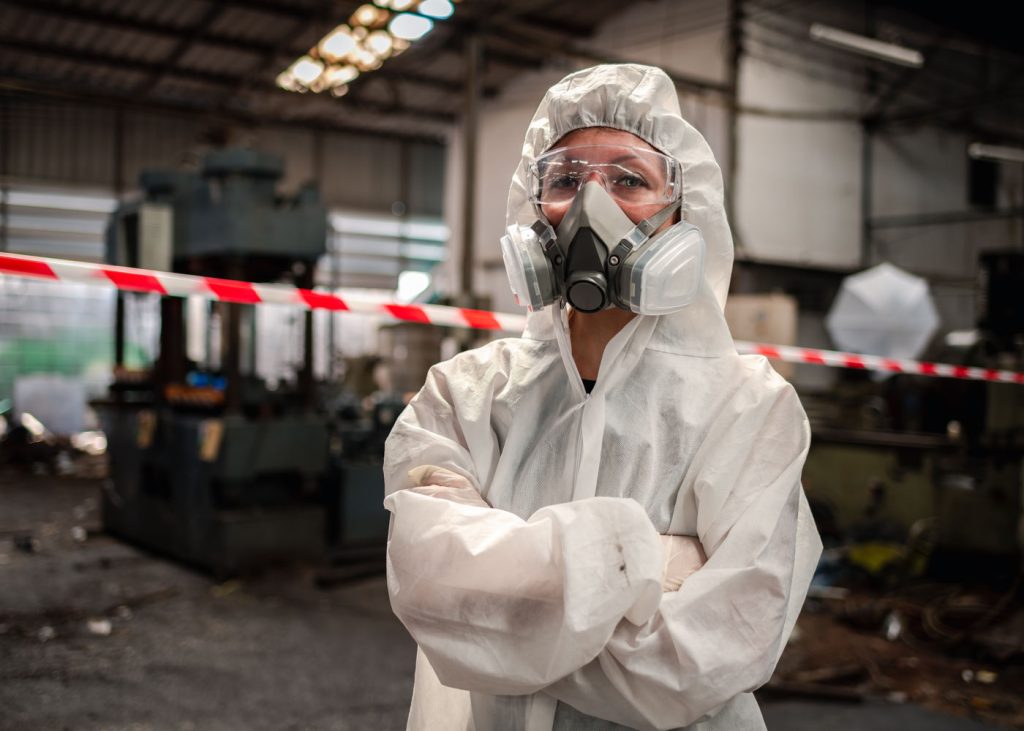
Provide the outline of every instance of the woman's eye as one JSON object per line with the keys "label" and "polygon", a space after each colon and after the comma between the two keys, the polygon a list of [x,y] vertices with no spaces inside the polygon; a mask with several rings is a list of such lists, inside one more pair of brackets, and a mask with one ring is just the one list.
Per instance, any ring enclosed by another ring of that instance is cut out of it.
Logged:
{"label": "woman's eye", "polygon": [[562,189],[576,187],[578,182],[578,176],[567,174],[551,176],[548,181],[548,186],[557,189]]}
{"label": "woman's eye", "polygon": [[616,179],[615,184],[618,186],[626,188],[638,188],[646,185],[644,179],[636,175],[626,174],[628,175],[623,175]]}

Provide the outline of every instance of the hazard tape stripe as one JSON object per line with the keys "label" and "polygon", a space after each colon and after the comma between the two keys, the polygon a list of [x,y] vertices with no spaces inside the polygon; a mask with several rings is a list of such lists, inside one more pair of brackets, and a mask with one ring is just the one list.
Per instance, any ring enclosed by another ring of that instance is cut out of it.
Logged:
{"label": "hazard tape stripe", "polygon": [[[523,315],[435,305],[418,305],[384,302],[355,293],[338,294],[277,284],[252,283],[240,281],[22,255],[0,254],[0,274],[57,281],[113,286],[121,290],[153,293],[165,296],[200,296],[214,300],[245,304],[274,304],[370,315],[408,322],[519,333],[524,330],[526,319]],[[1024,384],[1024,373],[883,357],[809,348],[735,341],[736,351],[746,354],[759,354],[771,359],[822,366],[984,381]]]}
{"label": "hazard tape stripe", "polygon": [[895,359],[878,356],[789,346],[771,345],[737,340],[735,344],[738,352],[748,354],[759,354],[768,358],[793,363],[802,363],[835,367],[961,379],[1024,384],[1024,373],[1017,372],[903,359]]}

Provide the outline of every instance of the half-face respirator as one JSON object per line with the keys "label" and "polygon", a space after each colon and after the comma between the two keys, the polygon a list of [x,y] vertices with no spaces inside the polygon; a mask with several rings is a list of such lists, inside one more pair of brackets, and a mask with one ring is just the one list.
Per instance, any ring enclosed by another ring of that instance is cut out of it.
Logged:
{"label": "half-face respirator", "polygon": [[[597,145],[552,150],[530,166],[531,199],[540,214],[532,226],[510,225],[501,240],[504,261],[516,301],[533,312],[562,298],[579,311],[595,312],[612,306],[641,314],[658,315],[677,311],[694,300],[701,285],[705,244],[699,229],[683,220],[658,233],[654,233],[681,208],[679,164],[673,159],[655,152],[638,148]],[[661,204],[654,214],[634,225],[621,206],[642,211]],[[546,214],[565,211],[556,229],[551,226]]]}

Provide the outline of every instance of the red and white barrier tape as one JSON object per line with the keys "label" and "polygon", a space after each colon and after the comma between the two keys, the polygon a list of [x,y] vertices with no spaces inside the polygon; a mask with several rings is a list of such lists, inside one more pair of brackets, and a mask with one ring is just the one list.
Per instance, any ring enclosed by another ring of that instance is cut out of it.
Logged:
{"label": "red and white barrier tape", "polygon": [[894,373],[1024,384],[1024,373],[1019,372],[901,359],[886,358],[879,356],[790,346],[770,345],[741,341],[734,341],[738,352],[760,354],[770,358],[792,363],[799,363]]}
{"label": "red and white barrier tape", "polygon": [[[0,254],[0,274],[49,280],[111,286],[123,290],[182,297],[196,295],[213,300],[246,304],[284,304],[315,310],[341,311],[385,317],[390,319],[436,325],[522,333],[526,319],[524,315],[436,305],[410,305],[384,302],[355,293],[346,292],[344,296],[278,284],[260,284],[240,281],[22,255]],[[735,346],[740,353],[754,353],[787,362],[927,376],[1024,384],[1024,373],[1004,370],[996,370],[824,350],[736,341]]]}
{"label": "red and white barrier tape", "polygon": [[200,276],[169,273],[141,269],[22,255],[0,254],[0,274],[37,278],[53,281],[72,282],[112,286],[122,290],[183,297],[195,295],[219,301],[247,304],[281,304],[333,311],[343,311],[387,317],[391,319],[437,325],[517,332],[523,331],[525,317],[518,314],[494,313],[480,310],[433,305],[408,305],[382,302],[378,299],[355,293],[346,293],[343,297],[328,292],[298,288],[289,285],[253,283]]}

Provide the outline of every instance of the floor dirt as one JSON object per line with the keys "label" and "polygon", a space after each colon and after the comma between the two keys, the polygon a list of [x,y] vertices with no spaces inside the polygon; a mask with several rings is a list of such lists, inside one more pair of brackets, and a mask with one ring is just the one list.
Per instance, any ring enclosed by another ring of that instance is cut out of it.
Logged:
{"label": "floor dirt", "polygon": [[[62,729],[92,731],[320,729],[332,731],[403,729],[411,690],[415,646],[390,610],[382,575],[340,584],[318,582],[324,567],[277,569],[255,578],[222,582],[103,535],[99,513],[102,484],[94,465],[84,464],[78,478],[0,470],[0,731]],[[831,686],[853,686],[865,692],[866,700],[838,701],[773,690],[759,694],[770,731],[837,729],[848,731],[975,731],[1012,726],[1016,674],[1002,672],[991,686],[968,685],[960,678],[963,669],[983,669],[846,627],[826,613],[805,613],[775,680],[816,679],[857,663],[869,669],[859,679],[854,668]]]}
{"label": "floor dirt", "polygon": [[42,477],[12,473],[0,478],[0,729],[212,729],[329,729],[338,731],[403,728],[410,696],[415,646],[391,612],[382,577],[328,589],[318,588],[314,569],[279,570],[254,579],[216,583],[212,578],[128,546],[100,533],[98,481]]}

